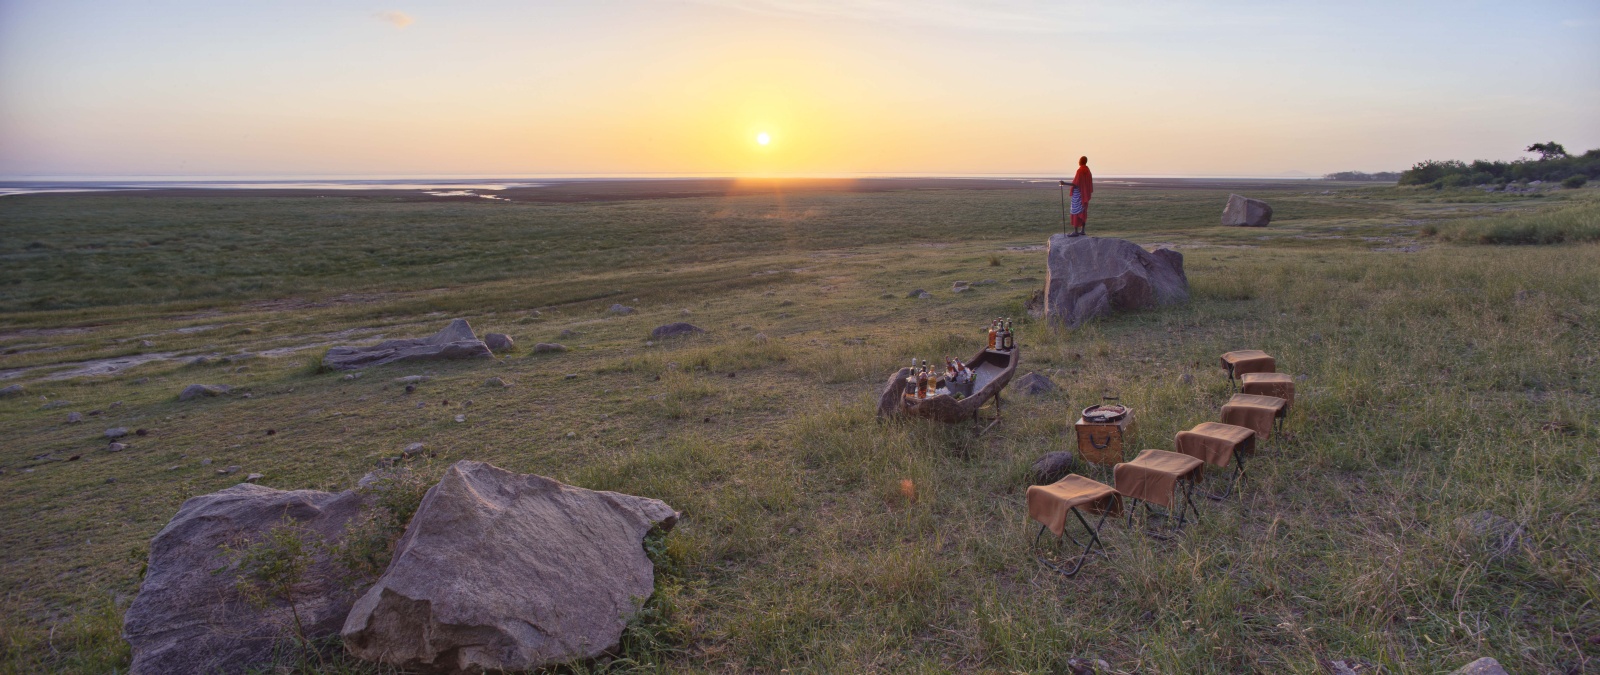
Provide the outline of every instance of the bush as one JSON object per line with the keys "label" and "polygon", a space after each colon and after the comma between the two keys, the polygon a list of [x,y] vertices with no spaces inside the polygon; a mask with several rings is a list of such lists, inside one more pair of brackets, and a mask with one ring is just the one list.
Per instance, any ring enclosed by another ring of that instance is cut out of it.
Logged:
{"label": "bush", "polygon": [[1567,177],[1561,184],[1564,188],[1579,188],[1583,186],[1587,183],[1587,176],[1580,174]]}

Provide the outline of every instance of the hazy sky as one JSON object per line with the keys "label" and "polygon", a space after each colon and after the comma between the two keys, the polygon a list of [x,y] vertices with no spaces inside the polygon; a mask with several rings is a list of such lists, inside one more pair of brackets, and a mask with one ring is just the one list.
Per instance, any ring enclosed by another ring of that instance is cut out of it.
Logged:
{"label": "hazy sky", "polygon": [[1600,146],[1600,1],[1527,2],[1261,2],[950,0],[634,0],[392,2],[166,0],[0,0],[0,175],[222,175],[803,174],[1049,174],[1069,171],[1084,153],[1099,174],[1274,175],[1288,171],[1395,170],[1428,158],[1517,158],[1528,143],[1556,140],[1575,152]]}

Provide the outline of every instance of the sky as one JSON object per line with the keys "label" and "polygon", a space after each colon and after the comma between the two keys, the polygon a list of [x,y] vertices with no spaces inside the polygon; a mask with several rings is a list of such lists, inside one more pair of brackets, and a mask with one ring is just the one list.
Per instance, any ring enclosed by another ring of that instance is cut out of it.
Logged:
{"label": "sky", "polygon": [[1269,176],[1349,170],[1399,170],[1426,159],[1518,159],[1533,142],[1558,141],[1574,152],[1600,147],[1600,3],[1593,0],[1328,2],[996,0],[471,0],[437,1],[0,0],[0,176],[416,176],[655,175],[778,176],[1068,174],[1085,154],[1098,175]]}

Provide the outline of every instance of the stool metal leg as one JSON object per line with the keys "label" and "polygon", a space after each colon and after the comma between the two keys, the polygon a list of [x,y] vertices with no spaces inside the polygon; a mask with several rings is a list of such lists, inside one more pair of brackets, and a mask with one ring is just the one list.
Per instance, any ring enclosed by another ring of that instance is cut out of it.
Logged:
{"label": "stool metal leg", "polygon": [[[1091,527],[1083,517],[1079,508],[1073,507],[1072,512],[1087,533],[1089,541],[1075,558],[1075,562],[1070,569],[1065,569],[1047,560],[1036,552],[1035,557],[1039,562],[1066,577],[1073,577],[1083,567],[1094,548],[1098,545],[1102,555],[1106,551],[1106,547],[1098,536],[1098,531],[1103,525],[1109,513],[1109,509],[1103,511],[1101,517],[1095,526]],[[1042,536],[1046,528],[1041,524],[1041,528],[1035,539],[1033,545],[1037,546],[1038,541]],[[1068,529],[1063,527],[1063,536],[1070,536]],[[1058,537],[1057,541],[1058,546],[1062,538]],[[1078,544],[1076,538],[1072,537],[1074,543]]]}

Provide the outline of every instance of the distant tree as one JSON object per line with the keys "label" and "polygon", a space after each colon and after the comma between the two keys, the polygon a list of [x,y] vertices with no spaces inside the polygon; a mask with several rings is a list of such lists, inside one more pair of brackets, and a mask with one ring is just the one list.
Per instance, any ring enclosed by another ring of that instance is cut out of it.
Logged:
{"label": "distant tree", "polygon": [[1539,153],[1541,161],[1565,158],[1569,156],[1567,152],[1561,144],[1552,141],[1547,143],[1536,143],[1529,146],[1525,151]]}

